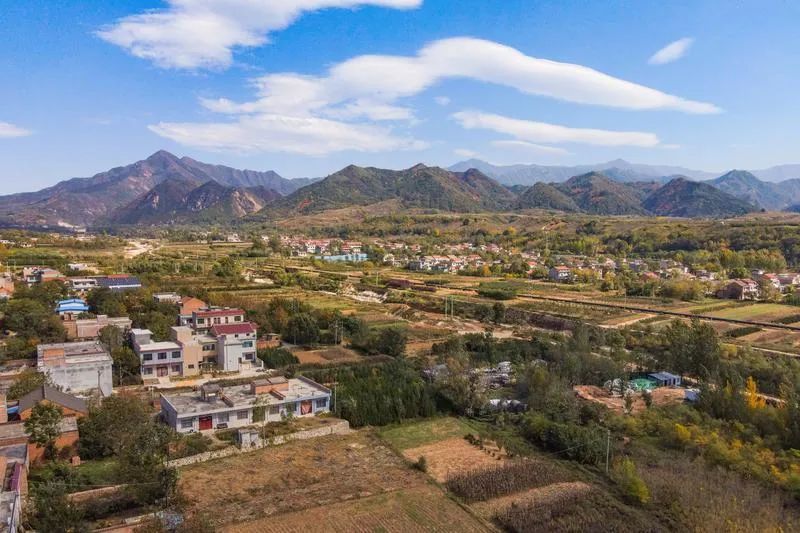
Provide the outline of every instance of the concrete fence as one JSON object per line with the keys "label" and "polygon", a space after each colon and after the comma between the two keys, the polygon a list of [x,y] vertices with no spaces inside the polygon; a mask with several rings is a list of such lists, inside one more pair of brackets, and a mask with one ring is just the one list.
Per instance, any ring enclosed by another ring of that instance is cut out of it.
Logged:
{"label": "concrete fence", "polygon": [[167,461],[166,465],[170,467],[180,467],[254,451],[266,447],[278,445],[297,440],[305,440],[330,435],[343,435],[351,432],[349,424],[345,419],[332,424],[288,434],[273,437],[265,441],[260,438],[249,446],[241,448],[232,445],[224,449],[206,452],[182,458]]}

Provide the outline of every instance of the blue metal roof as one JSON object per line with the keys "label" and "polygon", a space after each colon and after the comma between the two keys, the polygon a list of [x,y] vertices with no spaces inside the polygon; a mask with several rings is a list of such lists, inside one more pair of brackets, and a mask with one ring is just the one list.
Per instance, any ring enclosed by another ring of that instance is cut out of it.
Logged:
{"label": "blue metal roof", "polygon": [[670,381],[678,379],[679,381],[680,376],[675,375],[668,372],[655,372],[648,375],[660,381]]}
{"label": "blue metal roof", "polygon": [[80,299],[68,299],[66,300],[59,301],[56,307],[56,312],[64,312],[71,311],[84,312],[89,311],[89,307],[86,302]]}

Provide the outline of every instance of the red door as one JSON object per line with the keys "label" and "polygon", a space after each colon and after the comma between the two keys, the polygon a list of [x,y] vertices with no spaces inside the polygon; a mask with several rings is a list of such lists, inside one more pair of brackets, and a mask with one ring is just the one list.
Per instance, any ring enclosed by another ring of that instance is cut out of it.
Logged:
{"label": "red door", "polygon": [[199,428],[202,432],[202,430],[207,430],[212,429],[212,416],[203,416],[199,417]]}

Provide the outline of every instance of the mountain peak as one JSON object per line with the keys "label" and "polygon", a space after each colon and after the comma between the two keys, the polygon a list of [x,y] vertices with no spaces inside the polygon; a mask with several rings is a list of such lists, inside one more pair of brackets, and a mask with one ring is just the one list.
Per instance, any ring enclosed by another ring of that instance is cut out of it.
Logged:
{"label": "mountain peak", "polygon": [[171,153],[162,149],[157,151],[148,157],[145,161],[152,162],[164,162],[162,161],[177,162],[181,160],[178,157]]}

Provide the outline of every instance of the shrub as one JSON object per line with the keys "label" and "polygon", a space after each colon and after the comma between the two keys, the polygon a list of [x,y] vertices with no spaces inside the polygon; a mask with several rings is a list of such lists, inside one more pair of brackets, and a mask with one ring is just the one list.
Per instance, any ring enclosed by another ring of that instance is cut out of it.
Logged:
{"label": "shrub", "polygon": [[639,476],[634,463],[628,457],[614,465],[612,477],[629,501],[640,504],[646,504],[650,499],[650,492],[644,480]]}
{"label": "shrub", "polygon": [[413,466],[418,470],[422,472],[427,472],[427,461],[424,455],[419,457],[419,459],[415,462]]}

